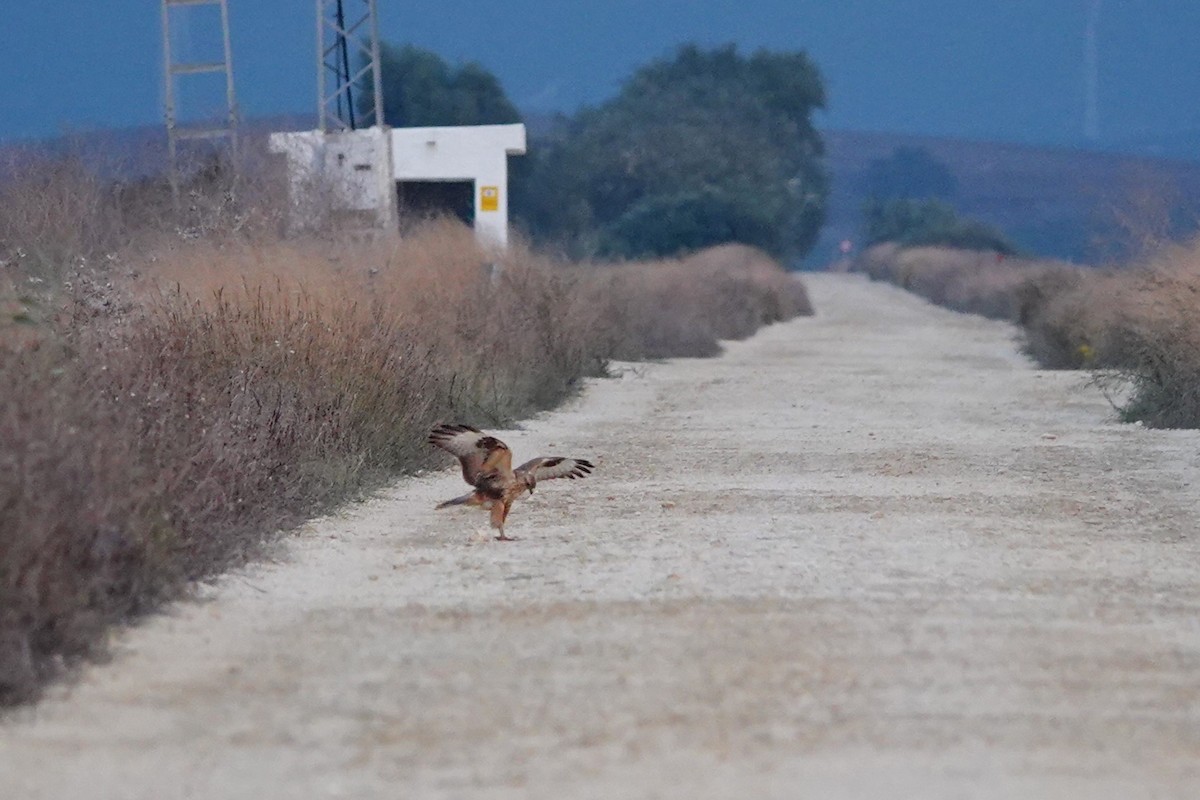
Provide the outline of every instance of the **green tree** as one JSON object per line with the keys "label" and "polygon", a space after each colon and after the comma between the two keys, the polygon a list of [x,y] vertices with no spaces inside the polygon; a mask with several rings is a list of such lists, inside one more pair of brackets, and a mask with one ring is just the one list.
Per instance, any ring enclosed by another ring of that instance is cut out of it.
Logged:
{"label": "green tree", "polygon": [[683,250],[693,250],[729,241],[756,243],[764,247],[777,243],[778,231],[768,210],[756,204],[754,198],[739,198],[712,187],[672,195],[656,194],[637,202],[609,226],[599,244],[600,255],[624,258],[643,256],[667,256]]}
{"label": "green tree", "polygon": [[[720,240],[747,242],[785,256],[802,256],[815,241],[824,213],[828,184],[822,160],[823,144],[810,116],[826,102],[820,74],[805,54],[759,52],[747,59],[731,45],[708,51],[688,44],[672,58],[656,61],[636,71],[614,99],[564,121],[553,135],[535,145],[536,159],[514,200],[518,213],[535,234],[560,240],[579,255],[603,252],[632,256],[676,252]],[[654,214],[662,214],[676,235],[649,234]],[[697,224],[708,226],[713,233],[700,233]]]}
{"label": "green tree", "polygon": [[952,207],[941,201],[900,199],[886,200],[873,199],[868,201],[864,210],[864,233],[868,246],[885,242],[892,242],[905,246],[942,246],[1014,254],[1018,250],[1001,231],[981,221],[960,217]]}
{"label": "green tree", "polygon": [[[478,63],[472,61],[454,68],[435,53],[411,45],[397,46],[383,42],[380,53],[384,116],[387,124],[396,127],[405,127],[504,124],[520,122],[520,114],[508,98],[496,77]],[[360,108],[373,107],[373,92],[369,88],[363,95]]]}

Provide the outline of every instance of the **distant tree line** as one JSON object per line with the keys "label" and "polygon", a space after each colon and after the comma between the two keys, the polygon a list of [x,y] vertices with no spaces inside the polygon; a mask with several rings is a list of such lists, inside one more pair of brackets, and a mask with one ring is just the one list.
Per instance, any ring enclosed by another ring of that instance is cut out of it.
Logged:
{"label": "distant tree line", "polygon": [[900,198],[885,200],[874,198],[867,202],[864,212],[864,233],[867,246],[890,241],[907,247],[926,246],[941,246],[972,250],[994,251],[1005,254],[1015,254],[1018,248],[997,228],[981,221],[960,216],[952,206],[938,199],[919,200]]}
{"label": "distant tree line", "polygon": [[[435,53],[411,45],[399,46],[381,42],[380,55],[384,116],[387,124],[394,127],[419,127],[517,123],[521,121],[521,115],[506,95],[498,79],[483,66],[473,61],[453,67]],[[368,109],[374,106],[373,92],[367,91],[362,97],[362,108]]]}
{"label": "distant tree line", "polygon": [[958,194],[958,182],[952,171],[922,147],[898,147],[890,156],[871,161],[864,177],[868,197],[863,210],[863,233],[867,246],[890,241],[905,246],[925,246],[932,245],[1013,254],[1017,249],[1003,232],[984,222],[961,216],[949,202]]}
{"label": "distant tree line", "polygon": [[[512,162],[512,210],[517,222],[538,240],[556,243],[571,255],[628,258],[673,254],[732,240],[758,246],[786,259],[802,257],[813,246],[824,218],[829,185],[823,162],[824,145],[811,117],[827,102],[820,73],[805,53],[760,51],[745,57],[732,45],[711,49],[688,45],[635,71],[612,100],[559,119],[543,137],[531,139],[529,155]],[[410,46],[383,49],[384,116],[392,126],[495,124],[519,121],[520,116],[495,78],[475,62],[452,68],[436,55]]]}

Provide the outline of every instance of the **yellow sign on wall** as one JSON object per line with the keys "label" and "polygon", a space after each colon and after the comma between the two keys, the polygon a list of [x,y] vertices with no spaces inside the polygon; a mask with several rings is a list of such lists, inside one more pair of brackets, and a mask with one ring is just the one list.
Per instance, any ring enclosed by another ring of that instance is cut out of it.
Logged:
{"label": "yellow sign on wall", "polygon": [[499,186],[480,186],[480,210],[485,212],[490,211],[494,212],[499,210]]}

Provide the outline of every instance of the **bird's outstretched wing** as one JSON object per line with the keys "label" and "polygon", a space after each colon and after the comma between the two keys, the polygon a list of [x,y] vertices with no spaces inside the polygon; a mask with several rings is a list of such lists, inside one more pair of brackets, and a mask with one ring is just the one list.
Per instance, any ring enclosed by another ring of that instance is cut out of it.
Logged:
{"label": "bird's outstretched wing", "polygon": [[429,435],[428,442],[458,457],[461,464],[464,480],[475,487],[483,476],[496,476],[508,480],[512,480],[511,452],[505,443],[471,426],[455,424],[443,424],[433,429]]}
{"label": "bird's outstretched wing", "polygon": [[519,475],[531,473],[538,482],[558,478],[578,479],[587,476],[594,469],[594,465],[588,460],[563,457],[540,457],[531,460],[521,465],[514,470],[515,474]]}

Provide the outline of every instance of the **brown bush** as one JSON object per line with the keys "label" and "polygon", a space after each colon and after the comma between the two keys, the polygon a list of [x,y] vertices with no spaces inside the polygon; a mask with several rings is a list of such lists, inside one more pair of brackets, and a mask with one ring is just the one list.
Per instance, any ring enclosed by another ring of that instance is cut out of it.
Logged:
{"label": "brown bush", "polygon": [[872,247],[859,256],[853,266],[854,271],[866,272],[873,280],[886,280],[911,291],[935,303],[960,311],[978,314],[992,318],[1016,320],[1021,314],[1021,287],[1029,281],[1039,279],[1047,273],[1075,269],[1069,265],[1056,262],[1036,261],[988,252],[962,250],[940,247],[922,247],[904,248],[890,243]]}
{"label": "brown bush", "polygon": [[720,340],[744,339],[763,325],[813,313],[805,289],[797,277],[784,272],[774,260],[760,250],[742,245],[721,245],[681,259],[590,267],[595,274],[589,289],[592,306],[600,308],[614,359],[631,360],[678,357],[706,357],[720,353]]}
{"label": "brown bush", "polygon": [[126,244],[127,226],[122,212],[114,202],[114,188],[87,169],[76,156],[50,157],[36,151],[8,150],[0,158],[0,255],[0,260],[11,273],[20,273],[22,278],[56,282],[88,263],[94,263]]}
{"label": "brown bush", "polygon": [[1143,266],[1121,276],[1108,291],[1120,300],[1111,313],[1106,346],[1119,379],[1132,389],[1122,411],[1123,419],[1142,421],[1154,427],[1177,428],[1200,428],[1200,246],[1199,242],[1188,246],[1174,245],[1164,249]]}
{"label": "brown bush", "polygon": [[10,270],[54,285],[82,270],[105,269],[127,252],[142,253],[150,242],[234,236],[274,237],[282,228],[288,207],[287,188],[277,160],[272,159],[262,138],[245,138],[236,164],[217,154],[192,159],[182,169],[179,202],[175,204],[168,180],[161,175],[115,178],[111,175],[129,175],[130,165],[110,163],[103,153],[94,152],[84,140],[68,141],[54,151],[34,147],[0,150],[0,260]]}
{"label": "brown bush", "polygon": [[1120,274],[1078,267],[1054,266],[1032,275],[1017,288],[1018,308],[1017,322],[1023,327],[1025,351],[1044,367],[1055,369],[1099,368],[1118,365],[1122,357],[1116,319],[1124,295],[1120,288],[1124,279]]}

